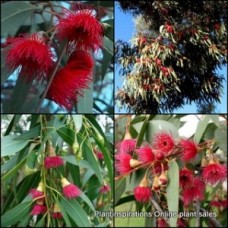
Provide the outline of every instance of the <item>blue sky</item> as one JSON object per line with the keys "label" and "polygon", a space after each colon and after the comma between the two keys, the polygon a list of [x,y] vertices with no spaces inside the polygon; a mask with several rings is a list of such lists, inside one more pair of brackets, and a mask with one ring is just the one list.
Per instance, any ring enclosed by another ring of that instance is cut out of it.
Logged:
{"label": "blue sky", "polygon": [[[129,13],[123,13],[117,3],[115,5],[115,40],[121,39],[121,40],[125,41],[129,41],[134,33],[134,29],[133,18],[131,14]],[[223,84],[224,89],[223,90],[224,92],[221,99],[221,104],[217,103],[216,104],[216,110],[220,113],[227,113],[227,66],[222,69],[223,70],[218,70],[219,74],[223,74],[225,76],[226,80]],[[175,110],[174,113],[196,113],[197,109],[195,104],[192,103],[191,105],[186,105],[182,108]],[[121,88],[123,80],[123,77],[119,75],[119,69],[117,66],[115,69],[115,90],[117,90],[117,88]],[[115,108],[115,113],[122,113],[126,111],[123,109],[119,110],[116,106]]]}

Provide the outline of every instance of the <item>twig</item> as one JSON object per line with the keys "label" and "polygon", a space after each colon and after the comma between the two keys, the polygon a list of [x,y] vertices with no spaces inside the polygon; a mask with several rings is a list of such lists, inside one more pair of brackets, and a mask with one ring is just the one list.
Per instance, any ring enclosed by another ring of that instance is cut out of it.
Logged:
{"label": "twig", "polygon": [[[150,201],[151,199],[151,202],[156,210],[160,212],[163,212],[162,208],[161,208],[157,202],[154,197],[151,197]],[[168,224],[169,222],[168,218],[164,217],[163,218]]]}
{"label": "twig", "polygon": [[44,91],[41,97],[37,108],[36,113],[39,113],[41,106],[44,100],[49,89],[51,84],[58,69],[58,67],[60,63],[61,59],[62,59],[65,52],[65,50],[66,52],[67,42],[64,46],[62,51],[56,63],[56,65],[52,73],[49,81],[48,82],[47,86]]}
{"label": "twig", "polygon": [[[195,222],[195,227],[200,227],[200,216],[197,216]],[[196,206],[196,211],[198,215],[200,211],[200,203],[197,199]]]}
{"label": "twig", "polygon": [[[215,218],[213,217],[208,217],[208,218],[215,226],[216,227],[223,227],[219,221]],[[205,209],[201,208],[200,207],[200,211],[207,213],[208,213]]]}

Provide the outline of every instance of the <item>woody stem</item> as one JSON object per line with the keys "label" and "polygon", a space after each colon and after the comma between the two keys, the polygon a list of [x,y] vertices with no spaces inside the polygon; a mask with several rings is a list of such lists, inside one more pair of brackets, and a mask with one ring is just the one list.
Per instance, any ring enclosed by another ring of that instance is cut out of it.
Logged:
{"label": "woody stem", "polygon": [[37,108],[36,113],[39,113],[41,106],[44,100],[49,89],[51,84],[58,69],[58,67],[66,51],[67,44],[66,42],[61,53],[57,61],[54,69],[50,77],[50,80],[49,80],[47,85],[41,97]]}

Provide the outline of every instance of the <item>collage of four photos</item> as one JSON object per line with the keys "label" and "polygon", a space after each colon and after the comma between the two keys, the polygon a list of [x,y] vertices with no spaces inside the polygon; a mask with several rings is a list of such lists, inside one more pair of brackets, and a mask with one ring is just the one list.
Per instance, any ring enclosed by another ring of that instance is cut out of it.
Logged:
{"label": "collage of four photos", "polygon": [[120,1],[1,1],[1,227],[227,227],[227,13],[228,5],[227,1],[180,0]]}

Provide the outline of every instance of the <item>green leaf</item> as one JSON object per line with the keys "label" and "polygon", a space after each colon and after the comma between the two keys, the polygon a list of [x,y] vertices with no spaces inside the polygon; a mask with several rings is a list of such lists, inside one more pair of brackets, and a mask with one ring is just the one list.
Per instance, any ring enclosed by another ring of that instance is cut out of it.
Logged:
{"label": "green leaf", "polygon": [[77,112],[81,114],[88,113],[93,113],[93,82],[91,82],[89,86],[89,88],[84,90],[84,94],[83,97],[79,97],[77,105]]}
{"label": "green leaf", "polygon": [[19,136],[15,137],[15,140],[25,140],[38,137],[40,134],[40,125],[37,125],[37,126],[33,128],[26,132],[25,132]]}
{"label": "green leaf", "polygon": [[72,116],[74,123],[76,131],[76,133],[78,133],[82,127],[83,121],[83,116],[81,115],[72,115]]}
{"label": "green leaf", "polygon": [[79,166],[75,165],[72,164],[67,162],[67,165],[66,163],[67,168],[69,171],[73,181],[73,183],[80,187],[81,186],[80,175],[80,171]]}
{"label": "green leaf", "polygon": [[81,193],[79,197],[89,206],[92,211],[96,211],[95,210],[94,206],[91,201],[86,194],[82,191],[81,192]]}
{"label": "green leaf", "polygon": [[81,168],[91,169],[91,168],[88,162],[84,160],[77,161],[74,155],[66,155],[68,156],[64,156],[63,159],[69,163],[73,164],[74,165],[79,166]]}
{"label": "green leaf", "polygon": [[112,151],[112,147],[109,146],[111,145],[109,145],[107,140],[106,139],[105,135],[101,127],[97,121],[95,117],[96,116],[90,115],[85,115],[85,117],[89,120],[90,124],[94,126],[96,129],[101,135],[103,137],[105,141],[105,145],[106,145],[108,150]]}
{"label": "green leaf", "polygon": [[62,198],[61,201],[62,206],[63,206],[67,213],[79,227],[91,227],[91,225],[86,213],[85,212],[80,205],[75,199],[73,200],[68,200],[64,198]]}
{"label": "green leaf", "polygon": [[146,129],[147,131],[148,123],[149,123],[148,120],[145,120],[143,123],[142,127],[138,136],[136,147],[142,146],[141,145],[142,143],[145,135]]}
{"label": "green leaf", "polygon": [[111,55],[105,48],[103,51],[103,57],[102,66],[102,70],[101,75],[102,73],[102,79],[101,77],[102,81],[104,79],[109,66],[110,66],[113,55]]}
{"label": "green leaf", "polygon": [[227,127],[226,125],[222,125],[217,129],[215,131],[215,139],[217,144],[224,152],[225,153],[227,154]]}
{"label": "green leaf", "polygon": [[109,19],[101,22],[103,23],[103,24],[105,28],[105,34],[109,39],[113,41],[114,39],[114,31],[113,27],[114,25],[114,21],[113,19]]}
{"label": "green leaf", "polygon": [[219,119],[219,115],[210,115],[211,120],[213,121],[215,125],[219,127],[220,125]]}
{"label": "green leaf", "polygon": [[[179,169],[177,164],[176,161],[172,160],[169,164],[168,176],[168,180],[167,193],[167,200],[169,212],[175,213],[178,215],[179,201]],[[178,217],[179,216],[174,216],[169,218],[170,223],[170,227],[177,227],[177,219]]]}
{"label": "green leaf", "polygon": [[6,156],[10,156],[15,154],[17,152],[23,149],[29,142],[29,140],[16,140],[14,139],[18,136],[12,135],[9,135],[2,137],[1,148],[1,155],[2,157]]}
{"label": "green leaf", "polygon": [[115,206],[119,206],[120,205],[131,201],[135,201],[135,199],[134,195],[131,195],[127,196],[120,198],[116,204],[115,205]]}
{"label": "green leaf", "polygon": [[103,184],[103,178],[101,172],[101,171],[98,160],[96,158],[94,153],[91,148],[88,144],[88,140],[84,141],[81,148],[86,160],[87,160],[91,167],[94,171],[99,180],[100,183]]}
{"label": "green leaf", "polygon": [[29,213],[32,201],[29,201],[22,203],[18,205],[9,211],[8,211],[3,215],[1,217],[1,227],[5,227],[9,226],[14,225],[22,219]]}
{"label": "green leaf", "polygon": [[7,80],[10,75],[10,74],[7,69],[7,66],[5,64],[5,59],[7,51],[9,48],[5,47],[7,48],[5,48],[2,50],[1,51],[1,84],[2,84]]}
{"label": "green leaf", "polygon": [[13,90],[13,92],[10,101],[7,101],[7,103],[4,103],[3,106],[4,112],[9,113],[23,113],[24,109],[24,105],[30,89],[32,85],[32,80],[29,82],[25,82],[23,76],[19,76],[17,80],[16,84]]}
{"label": "green leaf", "polygon": [[104,49],[113,56],[113,42],[105,36],[104,37]]}
{"label": "green leaf", "polygon": [[111,186],[111,192],[113,197],[114,190],[113,192],[114,189],[113,182],[114,175],[113,172],[113,164],[108,151],[106,147],[100,142],[100,140],[95,137],[94,136],[95,141],[100,149],[104,157],[104,160],[108,170],[108,173]]}
{"label": "green leaf", "polygon": [[9,134],[13,128],[14,126],[15,128],[15,126],[19,121],[22,115],[16,114],[18,115],[14,115],[8,127],[7,128],[6,132],[5,132],[4,136],[9,135]]}
{"label": "green leaf", "polygon": [[135,117],[131,122],[131,124],[135,124],[141,122],[143,122],[146,118],[146,116],[144,115],[139,115]]}
{"label": "green leaf", "polygon": [[6,35],[11,34],[9,35],[14,36],[21,25],[23,25],[26,19],[31,16],[34,12],[36,8],[35,6],[26,1],[11,1],[0,5],[2,6],[1,7],[1,33],[2,35]]}
{"label": "green leaf", "polygon": [[2,176],[2,180],[6,180],[12,177],[22,166],[26,163],[27,157],[23,158],[20,162],[15,163],[17,164],[5,174]]}
{"label": "green leaf", "polygon": [[199,143],[205,131],[210,120],[210,116],[206,115],[202,117],[204,118],[202,119],[198,122],[198,123],[195,135],[194,136],[194,141],[197,143]]}
{"label": "green leaf", "polygon": [[72,226],[69,219],[67,214],[67,210],[57,198],[57,197],[54,196],[56,195],[53,195],[55,199],[55,201],[60,209],[63,215],[64,220],[67,226],[68,227],[72,227]]}
{"label": "green leaf", "polygon": [[125,191],[126,187],[126,178],[122,178],[122,179],[116,181],[115,184],[115,198],[114,200],[116,206],[117,204],[120,199],[122,195]]}
{"label": "green leaf", "polygon": [[161,131],[167,132],[171,134],[175,137],[178,137],[178,131],[177,127],[173,124],[168,122],[169,121],[159,120],[151,120],[153,121],[149,121],[149,124],[147,128],[146,136],[146,140],[150,143],[152,143],[155,134]]}
{"label": "green leaf", "polygon": [[75,140],[75,132],[68,127],[63,127],[56,130],[56,131],[61,138],[67,143],[71,146],[72,146]]}

